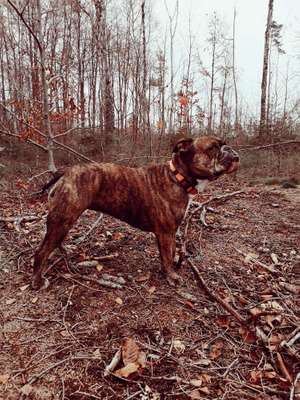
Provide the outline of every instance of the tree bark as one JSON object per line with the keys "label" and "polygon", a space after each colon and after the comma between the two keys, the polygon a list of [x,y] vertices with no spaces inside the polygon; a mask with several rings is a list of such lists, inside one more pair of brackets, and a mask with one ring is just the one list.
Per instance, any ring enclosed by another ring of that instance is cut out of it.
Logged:
{"label": "tree bark", "polygon": [[261,98],[260,121],[260,127],[259,132],[260,136],[264,136],[267,132],[266,117],[267,109],[266,111],[267,99],[267,82],[268,78],[269,56],[270,46],[271,28],[273,16],[273,4],[274,0],[269,0],[268,8],[267,27],[266,25],[265,36],[264,54],[263,65],[262,77],[261,88]]}

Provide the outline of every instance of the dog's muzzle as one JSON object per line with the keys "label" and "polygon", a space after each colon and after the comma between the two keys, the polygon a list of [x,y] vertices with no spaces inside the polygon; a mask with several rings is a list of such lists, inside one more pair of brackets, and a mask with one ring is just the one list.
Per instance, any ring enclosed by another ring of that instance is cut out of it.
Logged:
{"label": "dog's muzzle", "polygon": [[234,172],[238,167],[240,158],[239,157],[238,153],[229,146],[224,144],[221,148],[221,153],[219,162],[222,165],[226,168],[228,173]]}

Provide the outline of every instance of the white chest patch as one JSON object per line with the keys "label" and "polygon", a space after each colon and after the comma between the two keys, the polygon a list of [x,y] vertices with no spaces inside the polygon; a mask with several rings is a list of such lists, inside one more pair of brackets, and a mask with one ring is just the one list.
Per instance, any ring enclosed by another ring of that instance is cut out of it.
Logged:
{"label": "white chest patch", "polygon": [[[198,192],[203,192],[208,182],[208,180],[198,180],[197,183],[198,184],[194,187],[196,188]],[[189,210],[189,208],[195,195],[189,194],[188,196],[189,198],[187,206],[185,211],[184,218],[184,220]]]}
{"label": "white chest patch", "polygon": [[197,186],[196,187],[198,191],[202,192],[205,188],[208,182],[207,178],[206,180],[198,180]]}

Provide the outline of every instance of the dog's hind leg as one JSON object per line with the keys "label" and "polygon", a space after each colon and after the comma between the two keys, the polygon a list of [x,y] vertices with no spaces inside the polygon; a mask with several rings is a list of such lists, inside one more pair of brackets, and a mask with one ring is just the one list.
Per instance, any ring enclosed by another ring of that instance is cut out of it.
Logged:
{"label": "dog's hind leg", "polygon": [[35,289],[39,289],[43,284],[43,274],[47,266],[47,261],[49,256],[56,248],[60,247],[62,242],[66,236],[68,232],[83,210],[70,210],[70,207],[67,213],[61,213],[56,209],[51,210],[48,215],[47,220],[47,229],[45,237],[41,245],[37,251],[34,258],[34,270],[32,280],[32,287]]}
{"label": "dog's hind leg", "polygon": [[175,233],[163,233],[159,232],[161,233],[156,233],[156,236],[162,263],[163,270],[167,277],[168,282],[172,287],[179,283],[181,279],[179,275],[173,270],[173,265],[176,249]]}

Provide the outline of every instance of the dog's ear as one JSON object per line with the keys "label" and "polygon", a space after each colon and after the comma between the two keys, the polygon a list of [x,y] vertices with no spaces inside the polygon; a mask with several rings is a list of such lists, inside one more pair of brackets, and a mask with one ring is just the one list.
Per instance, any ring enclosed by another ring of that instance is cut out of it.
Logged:
{"label": "dog's ear", "polygon": [[173,150],[173,153],[182,153],[180,154],[186,153],[191,150],[192,145],[193,143],[193,139],[191,138],[184,138],[180,140],[176,143],[176,144]]}

